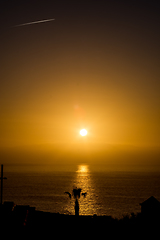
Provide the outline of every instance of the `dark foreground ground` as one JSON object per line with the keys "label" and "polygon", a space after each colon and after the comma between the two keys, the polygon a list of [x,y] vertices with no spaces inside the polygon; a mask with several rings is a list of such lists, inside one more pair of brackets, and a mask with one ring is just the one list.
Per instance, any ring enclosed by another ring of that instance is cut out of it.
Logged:
{"label": "dark foreground ground", "polygon": [[133,214],[129,217],[127,216],[120,220],[114,219],[110,216],[81,216],[65,215],[56,213],[52,213],[37,211],[35,209],[28,206],[15,206],[13,209],[12,204],[6,206],[3,204],[0,209],[0,232],[6,236],[20,236],[22,240],[24,236],[28,238],[39,237],[43,235],[47,239],[56,238],[61,239],[65,237],[73,238],[80,237],[84,239],[95,237],[99,239],[105,239],[111,237],[118,237],[122,236],[129,238],[141,237],[145,237],[152,236],[152,240],[155,235],[158,240],[160,233],[160,220],[159,216],[153,215],[152,216],[139,214],[135,215]]}

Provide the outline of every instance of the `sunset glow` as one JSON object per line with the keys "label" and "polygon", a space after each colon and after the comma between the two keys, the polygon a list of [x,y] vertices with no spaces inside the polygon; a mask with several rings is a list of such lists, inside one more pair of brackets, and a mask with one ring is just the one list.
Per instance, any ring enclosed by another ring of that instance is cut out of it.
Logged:
{"label": "sunset glow", "polygon": [[82,129],[81,131],[80,129],[80,135],[82,136],[86,136],[87,134],[87,130],[86,129]]}
{"label": "sunset glow", "polygon": [[160,86],[160,14],[159,1],[115,1],[111,0],[101,1],[68,1],[25,0],[21,1],[0,1],[0,52],[1,80],[0,93],[0,150],[1,184],[0,215],[3,220],[1,235],[7,234],[6,229],[13,229],[16,235],[24,231],[27,235],[34,232],[37,239],[42,232],[47,236],[58,237],[70,235],[92,238],[97,235],[98,239],[111,236],[115,237],[134,235],[148,235],[148,233],[159,233],[160,217]]}
{"label": "sunset glow", "polygon": [[[12,7],[5,0],[0,9],[1,41],[0,45],[1,55],[1,73],[0,104],[1,109],[0,124],[0,159],[8,159],[7,163],[27,161],[38,163],[44,159],[50,163],[62,160],[67,163],[71,161],[94,161],[99,164],[100,159],[104,164],[114,163],[114,166],[121,165],[125,157],[127,164],[133,165],[139,162],[138,158],[143,159],[148,158],[149,153],[156,156],[155,161],[158,165],[160,150],[160,72],[158,58],[159,49],[158,20],[160,16],[158,10],[155,6],[136,4],[134,9],[129,0],[126,4],[108,2],[84,1],[76,1],[72,4],[65,0],[62,4],[57,1],[49,1],[37,6],[29,2],[25,7],[19,6],[14,2]],[[141,161],[143,167],[147,161],[152,165],[153,160]],[[128,154],[132,156],[133,162],[127,160]]]}

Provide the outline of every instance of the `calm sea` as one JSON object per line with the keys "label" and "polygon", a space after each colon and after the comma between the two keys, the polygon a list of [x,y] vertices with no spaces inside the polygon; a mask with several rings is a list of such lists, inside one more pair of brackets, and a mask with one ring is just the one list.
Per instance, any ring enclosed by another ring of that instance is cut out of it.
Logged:
{"label": "calm sea", "polygon": [[160,173],[152,172],[134,172],[112,171],[92,171],[88,165],[79,165],[72,169],[68,168],[63,171],[56,170],[52,167],[18,167],[4,166],[4,176],[8,178],[4,182],[3,201],[14,201],[15,204],[29,205],[34,207],[38,210],[60,213],[70,214],[74,214],[74,198],[69,198],[65,191],[72,193],[73,188],[76,187],[81,188],[83,192],[87,192],[86,197],[81,196],[79,200],[80,208],[80,214],[85,215],[91,215],[95,214],[100,215],[110,215],[113,217],[120,218],[124,215],[140,212],[140,206],[139,204],[151,196],[153,196],[160,200]]}

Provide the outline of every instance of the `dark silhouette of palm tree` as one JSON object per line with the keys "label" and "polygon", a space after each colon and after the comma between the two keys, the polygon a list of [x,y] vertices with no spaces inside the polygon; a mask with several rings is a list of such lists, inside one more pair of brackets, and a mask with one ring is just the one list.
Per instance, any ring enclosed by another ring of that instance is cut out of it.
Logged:
{"label": "dark silhouette of palm tree", "polygon": [[83,193],[81,193],[81,190],[83,189],[79,188],[74,188],[72,192],[72,194],[68,192],[64,192],[67,194],[69,194],[67,195],[71,198],[72,195],[75,199],[75,215],[78,216],[79,216],[79,206],[78,199],[79,199],[81,195],[85,197],[86,197],[87,192]]}

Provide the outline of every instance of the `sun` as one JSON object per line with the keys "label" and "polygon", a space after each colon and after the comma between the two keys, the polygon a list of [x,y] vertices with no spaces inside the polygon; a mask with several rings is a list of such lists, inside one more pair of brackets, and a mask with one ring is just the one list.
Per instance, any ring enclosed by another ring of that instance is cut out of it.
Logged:
{"label": "sun", "polygon": [[87,134],[87,130],[85,129],[81,129],[80,132],[81,137],[82,136],[86,136]]}

